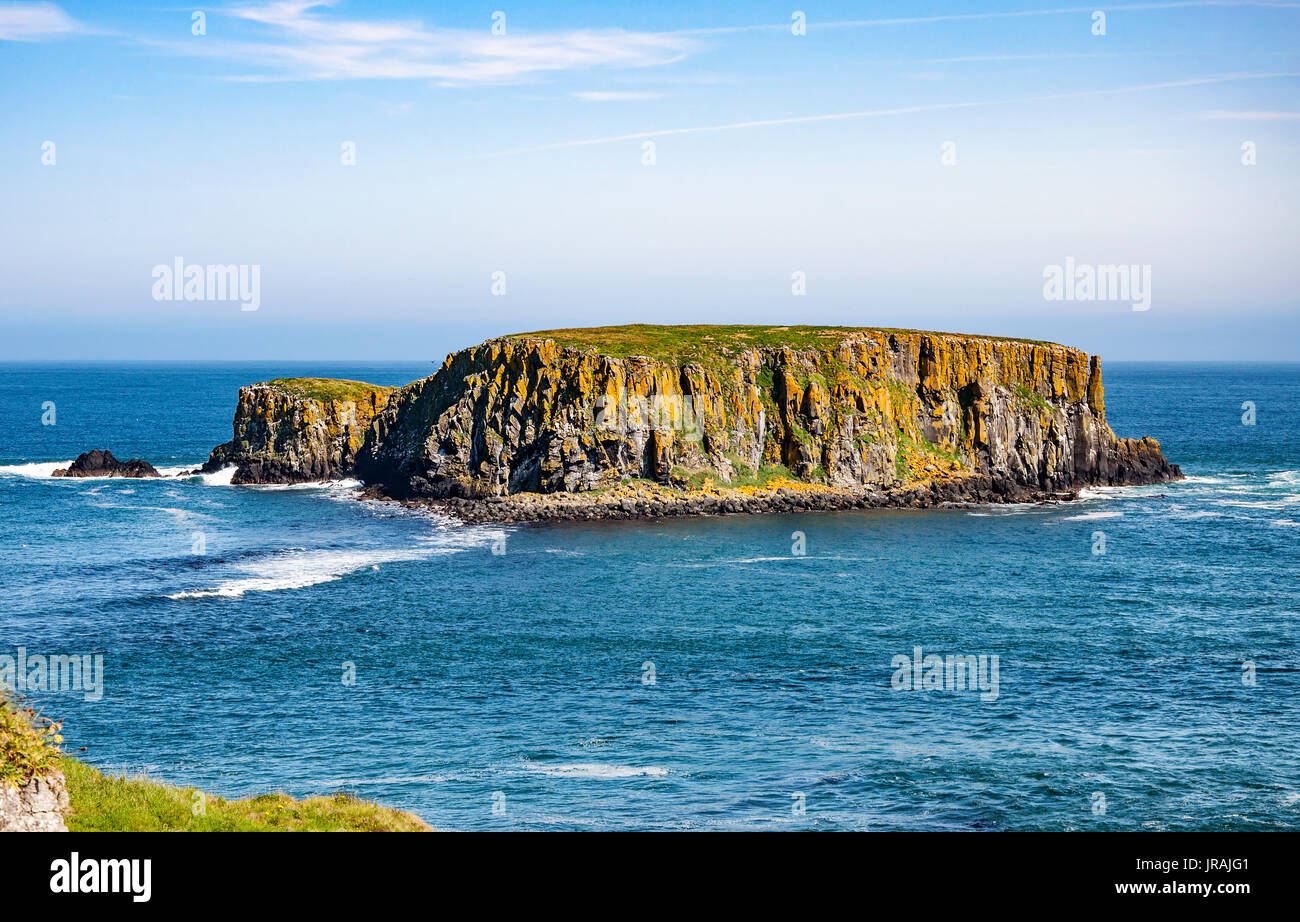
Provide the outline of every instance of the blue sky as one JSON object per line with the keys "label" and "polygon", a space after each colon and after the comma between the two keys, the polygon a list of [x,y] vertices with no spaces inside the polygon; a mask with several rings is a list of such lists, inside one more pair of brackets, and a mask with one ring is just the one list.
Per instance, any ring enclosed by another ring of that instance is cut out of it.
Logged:
{"label": "blue sky", "polygon": [[[1300,359],[1300,3],[1148,3],[1093,7],[1011,0],[934,3],[494,3],[244,3],[205,8],[205,34],[193,35],[193,10],[133,4],[0,2],[0,319],[0,359],[433,359],[494,334],[551,327],[641,322],[862,324],[994,333],[1060,340],[1115,359]],[[259,265],[261,306],[253,312],[231,302],[154,300],[152,270],[180,257],[188,264]],[[1045,301],[1042,271],[1069,258],[1078,263],[1151,266],[1151,310],[1115,301]],[[804,272],[807,295],[792,295],[792,273]],[[805,12],[806,35],[792,34],[793,11]],[[492,295],[493,272],[505,272],[506,295]],[[356,166],[342,165],[343,143],[355,143]],[[494,11],[505,13],[505,35],[492,34]],[[1105,35],[1095,35],[1093,10],[1105,11]],[[46,141],[54,142],[55,164],[41,162]]]}

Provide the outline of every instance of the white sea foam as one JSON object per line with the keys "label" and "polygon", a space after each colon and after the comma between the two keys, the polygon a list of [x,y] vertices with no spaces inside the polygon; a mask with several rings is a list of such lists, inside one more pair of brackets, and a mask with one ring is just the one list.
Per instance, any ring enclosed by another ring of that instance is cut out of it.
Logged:
{"label": "white sea foam", "polygon": [[1116,498],[1125,487],[1119,487],[1098,486],[1079,489],[1078,496],[1078,500],[1103,500]]}
{"label": "white sea foam", "polygon": [[1236,500],[1212,500],[1213,505],[1240,508],[1246,508],[1270,510],[1280,510],[1288,506],[1294,505],[1300,501],[1300,497],[1284,496],[1271,500],[1256,501]]}
{"label": "white sea foam", "polygon": [[1125,514],[1119,511],[1093,511],[1065,517],[1061,521],[1079,521],[1109,519],[1121,517]]}
{"label": "white sea foam", "polygon": [[870,558],[831,555],[798,555],[791,554],[780,556],[769,556],[733,559],[729,558],[686,563],[665,563],[660,566],[667,568],[702,569],[706,568],[725,567],[770,562],[819,560],[860,561]]}
{"label": "white sea foam", "polygon": [[417,547],[385,549],[294,549],[244,562],[236,567],[233,574],[207,588],[186,590],[168,595],[175,600],[221,597],[238,599],[247,593],[298,589],[333,581],[366,568],[379,569],[381,564],[427,559],[487,545],[499,539],[506,531],[499,528],[461,528],[445,529],[421,538]]}
{"label": "white sea foam", "polygon": [[[69,468],[72,464],[72,460],[55,462],[39,462],[10,465],[0,465],[0,474],[27,477],[37,479],[52,479],[54,470]],[[186,467],[157,468],[160,478],[175,478],[193,469],[197,465]],[[106,475],[75,478],[80,481],[101,481],[113,479],[124,479]],[[139,478],[152,481],[156,478]]]}
{"label": "white sea foam", "polygon": [[571,777],[603,780],[626,779],[640,777],[663,777],[669,774],[669,769],[655,766],[642,767],[593,763],[560,764],[559,765],[535,764],[528,766],[534,771],[552,777]]}
{"label": "white sea foam", "polygon": [[1205,510],[1185,511],[1180,508],[1170,510],[1165,517],[1177,520],[1194,520],[1199,519],[1224,517],[1225,513],[1209,510]]}
{"label": "white sea foam", "polygon": [[73,464],[72,460],[57,462],[41,462],[0,466],[0,474],[42,479],[51,478],[54,470],[66,468]]}
{"label": "white sea foam", "polygon": [[335,491],[352,491],[362,486],[361,481],[353,479],[343,479],[345,480],[321,481],[312,481],[296,483],[276,484],[254,484],[242,485],[253,490],[267,492],[304,490],[316,490],[325,489]]}
{"label": "white sea foam", "polygon": [[354,551],[332,550],[296,551],[263,558],[240,566],[238,571],[243,575],[223,580],[211,588],[181,591],[167,597],[178,600],[216,597],[239,598],[249,592],[261,592],[304,588],[339,579],[346,575],[370,566],[398,561],[420,559],[428,554],[417,549],[382,551]]}
{"label": "white sea foam", "polygon": [[233,477],[237,469],[236,465],[231,465],[212,473],[206,473],[198,475],[204,484],[217,486],[224,485],[231,485]]}
{"label": "white sea foam", "polygon": [[766,556],[717,561],[713,562],[719,565],[740,564],[747,564],[767,562],[795,561],[804,560],[844,559],[836,556],[799,555],[791,554],[780,556]]}
{"label": "white sea foam", "polygon": [[198,468],[198,464],[166,467],[159,467],[155,468],[162,477],[169,478],[175,478],[190,474],[190,472]]}
{"label": "white sea foam", "polygon": [[1007,503],[995,505],[984,505],[971,510],[966,510],[967,516],[984,517],[997,517],[1026,514],[1045,507],[1037,503]]}

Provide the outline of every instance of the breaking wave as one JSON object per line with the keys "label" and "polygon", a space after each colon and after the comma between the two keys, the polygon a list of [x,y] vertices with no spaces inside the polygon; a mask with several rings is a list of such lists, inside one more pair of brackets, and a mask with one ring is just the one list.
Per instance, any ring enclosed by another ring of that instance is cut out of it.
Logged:
{"label": "breaking wave", "polygon": [[70,467],[72,460],[58,462],[41,462],[7,465],[0,465],[0,474],[41,479],[51,479],[54,470]]}
{"label": "breaking wave", "polygon": [[377,570],[384,564],[427,559],[486,545],[504,533],[501,529],[483,528],[444,529],[421,540],[421,546],[391,549],[295,549],[257,558],[237,564],[233,573],[209,587],[185,590],[167,595],[169,599],[180,600],[211,598],[239,598],[250,592],[268,592],[299,589],[337,580],[366,568]]}

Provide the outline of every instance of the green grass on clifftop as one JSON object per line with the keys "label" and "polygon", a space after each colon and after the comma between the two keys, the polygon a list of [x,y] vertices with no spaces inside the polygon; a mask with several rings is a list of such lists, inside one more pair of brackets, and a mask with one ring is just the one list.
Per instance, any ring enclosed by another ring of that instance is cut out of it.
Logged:
{"label": "green grass on clifftop", "polygon": [[[847,334],[859,332],[886,334],[913,334],[921,331],[883,328],[819,326],[685,325],[634,324],[622,326],[547,330],[510,335],[509,339],[550,339],[562,346],[595,351],[601,354],[619,358],[638,355],[681,363],[707,360],[722,352],[735,352],[754,347],[789,347],[800,350],[831,348]],[[939,335],[1040,344],[1033,340],[970,334],[939,333]]]}
{"label": "green grass on clifftop", "polygon": [[351,380],[319,378],[278,378],[264,383],[289,392],[296,396],[325,401],[353,402],[367,400],[372,392],[386,393],[395,389]]}

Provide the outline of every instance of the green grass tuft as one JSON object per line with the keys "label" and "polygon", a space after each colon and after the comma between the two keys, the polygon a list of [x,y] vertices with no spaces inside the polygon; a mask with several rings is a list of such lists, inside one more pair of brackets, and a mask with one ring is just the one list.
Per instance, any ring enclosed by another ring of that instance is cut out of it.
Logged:
{"label": "green grass tuft", "polygon": [[1036,391],[1030,389],[1022,385],[1018,384],[1013,387],[1017,404],[1022,408],[1030,408],[1041,411],[1052,411],[1053,408],[1049,401]]}
{"label": "green grass tuft", "polygon": [[60,751],[56,747],[62,742],[61,723],[41,716],[33,709],[14,702],[5,693],[0,693],[0,785],[19,788],[35,775],[42,775],[59,766]]}
{"label": "green grass tuft", "polygon": [[372,393],[388,393],[396,388],[381,386],[351,380],[318,378],[278,378],[264,383],[286,391],[297,397],[316,399],[320,401],[357,402],[369,400]]}
{"label": "green grass tuft", "polygon": [[914,439],[906,433],[900,430],[897,435],[897,440],[900,447],[908,447],[915,451],[921,451],[951,462],[962,463],[962,458],[959,453],[946,450],[925,438]]}

